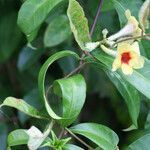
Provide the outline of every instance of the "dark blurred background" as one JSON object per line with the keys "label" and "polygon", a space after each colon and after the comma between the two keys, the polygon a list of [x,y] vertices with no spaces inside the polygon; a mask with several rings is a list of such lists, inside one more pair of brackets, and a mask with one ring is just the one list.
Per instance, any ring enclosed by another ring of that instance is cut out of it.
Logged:
{"label": "dark blurred background", "polygon": [[[24,0],[0,0],[0,102],[1,104],[6,97],[11,96],[24,99],[27,102],[42,111],[44,110],[44,105],[42,100],[40,99],[37,87],[37,81],[39,69],[48,57],[56,52],[63,50],[71,50],[76,52],[81,56],[81,52],[74,39],[72,34],[64,41],[58,45],[51,47],[45,47],[44,45],[43,38],[48,24],[59,15],[64,14],[66,15],[67,3],[64,3],[58,6],[50,13],[48,18],[42,25],[36,39],[32,42],[32,46],[38,48],[35,50],[27,45],[27,41],[25,35],[21,31],[17,25],[17,18],[18,12]],[[125,101],[121,96],[104,72],[92,66],[88,65],[81,72],[85,77],[87,85],[87,97],[86,102],[77,122],[95,122],[106,125],[115,131],[119,135],[120,141],[119,145],[122,149],[147,131],[142,130],[150,105],[145,97],[141,95],[142,102],[139,120],[139,130],[128,132],[121,131],[130,126],[131,122]],[[0,111],[0,150],[6,150],[6,139],[9,132],[19,128],[28,128],[32,125],[39,127],[42,131],[47,123],[33,118],[30,118],[23,114],[11,108],[5,108]],[[102,35],[101,33],[102,29],[107,28],[110,34],[114,33],[120,29],[118,17],[111,1],[105,0],[92,39],[95,41],[101,39]],[[79,64],[72,57],[68,57],[53,64],[49,70],[47,76],[47,87],[56,79],[63,77],[74,69]],[[84,9],[89,22],[89,26],[91,27],[98,6],[99,0],[78,0]],[[54,107],[58,106],[58,102],[52,100]],[[17,150],[22,148],[13,148]]]}

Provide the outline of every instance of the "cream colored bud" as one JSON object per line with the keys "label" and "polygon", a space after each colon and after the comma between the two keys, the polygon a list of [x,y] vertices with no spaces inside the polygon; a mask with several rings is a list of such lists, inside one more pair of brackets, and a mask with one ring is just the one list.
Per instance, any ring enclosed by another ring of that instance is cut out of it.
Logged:
{"label": "cream colored bud", "polygon": [[109,55],[116,57],[117,56],[117,52],[111,49],[106,47],[107,46],[101,45],[101,49],[106,53]]}
{"label": "cream colored bud", "polygon": [[95,49],[100,45],[100,42],[88,42],[90,43],[86,43],[85,46],[85,48],[88,49],[86,50],[90,52]]}

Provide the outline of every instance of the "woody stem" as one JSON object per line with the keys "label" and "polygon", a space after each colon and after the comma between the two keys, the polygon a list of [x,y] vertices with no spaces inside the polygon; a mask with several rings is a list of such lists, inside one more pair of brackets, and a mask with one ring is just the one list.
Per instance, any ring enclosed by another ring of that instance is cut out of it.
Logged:
{"label": "woody stem", "polygon": [[112,45],[112,47],[117,44],[125,41],[136,39],[143,39],[141,38],[145,39],[150,40],[150,39],[146,37],[150,37],[150,34],[146,34],[144,35],[132,37],[130,37],[123,39],[119,40]]}

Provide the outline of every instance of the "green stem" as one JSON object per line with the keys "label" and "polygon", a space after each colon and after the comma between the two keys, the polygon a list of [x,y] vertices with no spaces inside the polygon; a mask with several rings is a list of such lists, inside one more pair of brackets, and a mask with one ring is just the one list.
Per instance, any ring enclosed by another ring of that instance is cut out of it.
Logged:
{"label": "green stem", "polygon": [[89,145],[86,143],[72,132],[72,131],[67,128],[64,129],[77,140],[85,146],[90,150],[94,150],[94,148],[93,148]]}
{"label": "green stem", "polygon": [[52,119],[49,125],[48,124],[48,128],[44,133],[44,135],[47,137],[51,131],[55,122],[56,121]]}

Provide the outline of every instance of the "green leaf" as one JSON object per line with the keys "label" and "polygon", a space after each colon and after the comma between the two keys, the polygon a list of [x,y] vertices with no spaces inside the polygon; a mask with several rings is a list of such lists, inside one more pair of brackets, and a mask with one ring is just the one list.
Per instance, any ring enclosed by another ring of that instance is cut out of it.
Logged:
{"label": "green leaf", "polygon": [[53,89],[55,94],[61,97],[62,97],[63,103],[63,117],[62,121],[59,122],[64,126],[70,125],[77,117],[79,114],[82,108],[85,101],[86,93],[86,84],[83,77],[80,75],[75,75],[75,76],[65,79],[56,80],[53,85]]}
{"label": "green leaf", "polygon": [[139,115],[140,107],[140,98],[137,90],[125,80],[123,79],[121,75],[115,72],[107,71],[106,72],[107,74],[110,79],[114,84],[118,90],[121,94],[125,101],[127,105],[129,112],[130,115],[133,123],[134,124],[134,128],[131,129],[134,129],[138,128],[137,120]]}
{"label": "green leaf", "polygon": [[44,43],[46,47],[52,47],[57,45],[61,43],[67,39],[71,34],[71,31],[68,19],[66,15],[61,15],[57,17],[50,22],[46,30],[44,38]]}
{"label": "green leaf", "polygon": [[29,139],[29,137],[27,133],[26,134],[26,130],[20,129],[10,132],[9,136],[8,134],[7,142],[9,147],[14,146],[27,144],[27,143]]}
{"label": "green leaf", "polygon": [[133,74],[130,76],[126,76],[122,73],[121,73],[123,77],[124,78],[135,87],[148,98],[150,99],[150,70],[149,72],[150,68],[150,62],[149,60],[145,58],[145,63],[143,68],[136,70],[134,70]]}
{"label": "green leaf", "polygon": [[75,39],[82,50],[88,50],[85,47],[85,45],[86,43],[91,41],[89,34],[89,31],[88,22],[86,18],[83,10],[79,3],[75,0],[69,0],[69,6],[67,12],[67,14],[69,18],[71,29],[74,35]]}
{"label": "green leaf", "polygon": [[24,101],[21,99],[19,99],[11,97],[7,97],[0,106],[0,108],[4,106],[12,107],[17,109],[22,112],[32,117],[38,118],[41,119],[46,119],[46,117],[41,114],[37,109],[28,104]]}
{"label": "green leaf", "polygon": [[49,59],[45,62],[40,71],[38,81],[39,91],[42,98],[44,100],[46,109],[49,115],[54,119],[59,121],[63,126],[67,126],[69,125],[76,119],[80,112],[83,106],[85,100],[86,92],[86,85],[84,79],[81,75],[78,75],[68,78],[61,79],[54,82],[53,87],[54,93],[61,97],[63,102],[63,112],[62,117],[58,116],[52,109],[48,103],[45,92],[45,88],[44,86],[46,73],[50,65],[55,61],[59,59],[67,56],[71,56],[71,55],[77,58],[78,58],[78,55],[76,53],[69,51],[62,51],[55,54],[48,58]]}
{"label": "green leaf", "polygon": [[94,123],[81,123],[83,124],[79,124],[70,128],[70,130],[74,133],[85,136],[85,137],[89,139],[99,146],[100,147],[104,149],[105,150],[112,150],[117,149],[117,147],[119,140],[117,134],[109,128],[103,125],[98,124]]}
{"label": "green leaf", "polygon": [[37,34],[37,30],[46,18],[50,11],[58,4],[64,0],[26,0],[23,5],[22,5],[18,15],[18,24],[23,32],[26,34],[27,38],[30,37],[29,40],[29,41],[33,40],[36,34]]}
{"label": "green leaf", "polygon": [[141,42],[146,53],[147,58],[150,59],[150,53],[149,48],[150,50],[150,45],[148,40],[144,40],[144,38]]}
{"label": "green leaf", "polygon": [[130,147],[126,148],[129,150],[149,150],[150,149],[149,145],[150,141],[150,134],[146,134],[148,135],[145,135],[137,140],[128,146]]}
{"label": "green leaf", "polygon": [[71,144],[67,144],[63,146],[63,150],[85,150],[75,145]]}

